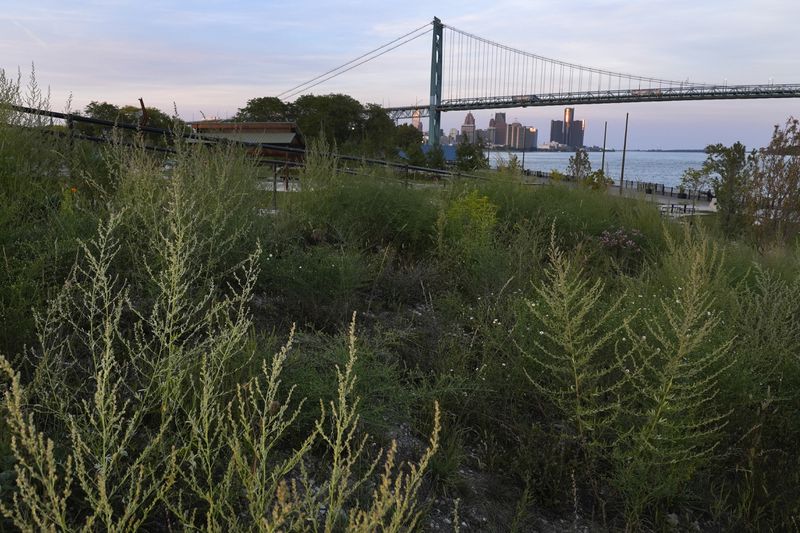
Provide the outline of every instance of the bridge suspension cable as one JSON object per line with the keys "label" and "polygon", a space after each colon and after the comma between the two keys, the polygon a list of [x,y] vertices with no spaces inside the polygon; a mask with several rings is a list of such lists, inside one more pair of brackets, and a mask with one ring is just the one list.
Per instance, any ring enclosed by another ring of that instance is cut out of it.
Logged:
{"label": "bridge suspension cable", "polygon": [[323,73],[305,82],[280,93],[276,97],[283,100],[287,100],[295,96],[366,63],[375,59],[395,49],[419,38],[431,32],[431,23],[426,24],[347,62]]}
{"label": "bridge suspension cable", "polygon": [[661,88],[686,86],[701,87],[707,84],[634,75],[589,67],[545,57],[491,41],[447,25],[443,25],[446,61],[446,75],[442,105],[466,100],[487,99],[502,97],[529,97],[534,95],[595,93],[616,91],[641,92],[660,90]]}

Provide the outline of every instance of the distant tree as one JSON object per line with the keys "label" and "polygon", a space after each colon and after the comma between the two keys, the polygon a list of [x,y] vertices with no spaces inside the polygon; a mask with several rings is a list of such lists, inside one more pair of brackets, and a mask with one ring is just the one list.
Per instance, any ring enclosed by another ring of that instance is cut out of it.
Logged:
{"label": "distant tree", "polygon": [[719,226],[725,235],[732,236],[740,234],[747,225],[747,207],[751,174],[748,162],[745,146],[738,142],[729,147],[719,144],[707,146],[705,150],[707,157],[701,170],[709,176],[714,187],[714,193],[717,198]]}
{"label": "distant tree", "polygon": [[[156,108],[150,107],[146,107],[147,117],[146,126],[168,130],[172,128],[175,121],[174,117],[170,116]],[[141,114],[141,108],[134,106],[124,106],[120,108],[120,115],[132,121],[128,122],[135,125],[139,122]]]}
{"label": "distant tree", "polygon": [[459,170],[470,171],[489,168],[488,158],[484,155],[484,145],[480,139],[474,143],[469,143],[466,139],[462,139],[462,142],[456,147],[456,165]]}
{"label": "distant tree", "polygon": [[711,179],[708,173],[703,171],[702,169],[687,168],[681,177],[681,181],[680,188],[690,191],[692,198],[692,205],[695,206],[698,193],[702,190],[708,190],[711,185]]}
{"label": "distant tree", "polygon": [[749,187],[748,211],[755,222],[753,229],[756,241],[761,248],[773,242],[786,243],[796,238],[800,232],[800,125],[797,119],[790,117],[782,130],[777,124],[771,141],[767,148],[753,155],[752,162],[752,180]]}
{"label": "distant tree", "polygon": [[411,144],[406,151],[408,164],[415,166],[420,166],[422,167],[427,166],[427,159],[425,154],[422,149],[422,144]]}
{"label": "distant tree", "polygon": [[303,95],[296,100],[293,105],[296,121],[307,138],[314,138],[323,133],[329,142],[333,142],[338,146],[343,147],[343,151],[347,150],[348,145],[358,144],[364,133],[364,108],[358,101],[347,95],[340,94],[318,95]]}
{"label": "distant tree", "polygon": [[588,155],[585,149],[581,148],[578,148],[574,155],[570,157],[566,171],[566,174],[580,182],[584,181],[592,171]]}
{"label": "distant tree", "polygon": [[598,169],[598,170],[590,172],[579,182],[584,187],[593,190],[606,190],[609,186],[613,184],[613,179],[607,177],[602,169]]}
{"label": "distant tree", "polygon": [[503,174],[507,177],[513,178],[517,178],[521,177],[522,171],[522,167],[519,159],[516,154],[512,154],[506,159],[499,154],[498,153],[496,161],[496,166],[498,173]]}
{"label": "distant tree", "polygon": [[395,147],[396,127],[394,122],[383,108],[376,104],[367,104],[364,109],[363,127],[362,152],[369,155],[385,158],[393,151]]}
{"label": "distant tree", "polygon": [[406,151],[413,145],[420,145],[423,140],[423,135],[421,131],[409,124],[404,124],[397,127],[395,133],[395,141],[396,147]]}
{"label": "distant tree", "polygon": [[428,151],[426,155],[426,164],[429,168],[440,169],[445,169],[445,159],[443,150],[441,145],[436,144],[431,147]]}
{"label": "distant tree", "polygon": [[276,97],[258,97],[249,100],[245,106],[239,109],[233,119],[240,122],[260,122],[283,121],[290,120],[291,107]]}
{"label": "distant tree", "polygon": [[105,120],[113,122],[121,121],[120,118],[127,118],[122,116],[121,110],[119,106],[106,102],[102,102],[92,101],[86,106],[84,111],[86,116],[101,120]]}
{"label": "distant tree", "polygon": [[[89,117],[119,124],[139,125],[142,114],[141,107],[130,105],[121,107],[107,102],[92,101],[84,108],[84,114]],[[146,126],[168,130],[174,129],[176,122],[179,126],[182,122],[153,107],[146,107],[147,118]],[[103,126],[87,124],[79,124],[78,129],[83,133],[96,136],[107,134],[109,129]]]}

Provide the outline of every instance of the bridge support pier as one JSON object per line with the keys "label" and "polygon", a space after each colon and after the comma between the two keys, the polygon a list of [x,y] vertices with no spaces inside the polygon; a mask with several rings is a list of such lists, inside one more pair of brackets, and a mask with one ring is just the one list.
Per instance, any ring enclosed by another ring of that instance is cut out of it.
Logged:
{"label": "bridge support pier", "polygon": [[443,32],[443,25],[438,17],[434,17],[433,22],[431,67],[429,113],[429,136],[428,143],[432,146],[440,144],[441,117],[441,112],[439,108],[442,98]]}

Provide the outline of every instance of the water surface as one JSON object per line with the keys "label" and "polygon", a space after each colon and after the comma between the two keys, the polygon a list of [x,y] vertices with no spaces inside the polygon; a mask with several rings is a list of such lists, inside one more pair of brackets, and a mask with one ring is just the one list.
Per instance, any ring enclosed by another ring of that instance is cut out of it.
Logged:
{"label": "water surface", "polygon": [[[625,180],[650,182],[663,184],[669,187],[679,185],[682,174],[688,168],[699,168],[706,159],[706,154],[701,152],[627,152],[625,164]],[[572,153],[539,151],[541,152],[525,152],[524,157],[524,168],[547,172],[554,169],[564,173]],[[622,151],[606,152],[605,159],[607,175],[619,183],[622,157]],[[511,153],[491,151],[489,154],[491,166],[495,168],[498,158],[507,160]],[[589,159],[593,170],[599,169],[602,156],[601,152],[589,152]],[[523,154],[519,152],[515,154],[522,163]]]}

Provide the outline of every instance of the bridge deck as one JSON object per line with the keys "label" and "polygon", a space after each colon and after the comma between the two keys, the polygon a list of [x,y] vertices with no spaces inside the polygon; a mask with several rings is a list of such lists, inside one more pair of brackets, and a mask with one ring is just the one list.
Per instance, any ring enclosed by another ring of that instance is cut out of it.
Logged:
{"label": "bridge deck", "polygon": [[[444,100],[437,108],[440,112],[468,110],[493,109],[527,107],[562,106],[585,104],[707,100],[744,99],[800,98],[800,84],[769,84],[767,85],[693,85],[640,89],[593,91],[566,93],[536,94],[454,99]],[[429,117],[430,105],[414,105],[416,106],[386,108],[390,115],[394,120],[409,119],[416,113],[420,117]]]}

